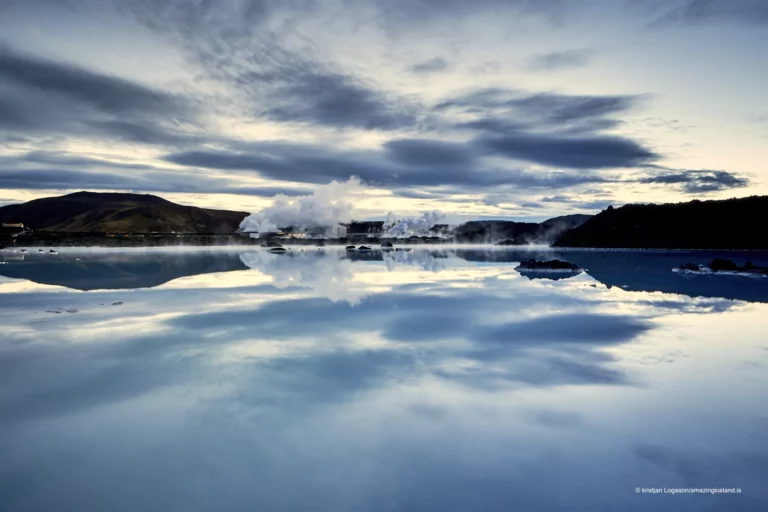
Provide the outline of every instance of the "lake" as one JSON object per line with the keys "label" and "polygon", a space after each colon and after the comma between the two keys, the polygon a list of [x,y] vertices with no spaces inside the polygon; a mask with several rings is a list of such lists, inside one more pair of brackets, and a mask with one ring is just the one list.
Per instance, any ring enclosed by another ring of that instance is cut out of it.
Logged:
{"label": "lake", "polygon": [[[681,251],[550,251],[545,249],[439,248],[348,254],[338,249],[292,248],[287,255],[269,254],[262,249],[62,250],[57,254],[0,251],[0,510],[5,511],[579,511],[766,511],[768,500],[768,280],[734,276],[683,276],[670,270],[684,262],[706,263],[716,256],[768,266],[768,253]],[[520,274],[516,263],[530,257],[567,259],[587,270],[577,275]],[[672,489],[717,488],[718,492],[672,494]]]}

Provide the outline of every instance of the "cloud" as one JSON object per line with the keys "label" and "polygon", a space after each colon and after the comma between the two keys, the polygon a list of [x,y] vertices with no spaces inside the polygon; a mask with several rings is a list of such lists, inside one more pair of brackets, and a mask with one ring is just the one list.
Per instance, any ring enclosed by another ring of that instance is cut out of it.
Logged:
{"label": "cloud", "polygon": [[527,63],[527,67],[532,70],[541,71],[579,68],[585,66],[589,63],[592,56],[592,52],[588,50],[569,50],[565,51],[559,51],[536,55],[528,59]]}
{"label": "cloud", "polygon": [[433,106],[433,112],[446,118],[455,129],[497,134],[516,133],[545,133],[574,136],[590,135],[617,127],[622,122],[619,116],[637,107],[643,97],[635,95],[571,95],[555,93],[532,93],[508,89],[490,88],[471,91],[447,99]]}
{"label": "cloud", "polygon": [[554,195],[556,196],[552,196],[544,197],[540,198],[539,201],[544,202],[566,203],[571,201],[571,198],[567,196],[561,195]]}
{"label": "cloud", "polygon": [[80,167],[113,167],[125,170],[129,169],[150,170],[157,169],[153,166],[148,164],[137,164],[121,162],[116,162],[100,158],[96,158],[68,153],[39,150],[29,152],[25,154],[11,157],[0,157],[0,164],[16,164],[22,162],[50,165],[62,165]]}
{"label": "cloud", "polygon": [[500,344],[510,349],[515,346],[531,344],[538,346],[548,343],[568,345],[572,344],[607,345],[625,342],[634,338],[650,329],[651,325],[643,321],[627,316],[573,313],[574,314],[549,315],[518,322],[496,326],[478,331],[476,338],[484,343],[493,345]]}
{"label": "cloud", "polygon": [[17,51],[6,45],[0,45],[0,128],[20,132],[37,132],[106,137],[154,143],[171,143],[180,140],[177,129],[169,130],[169,121],[189,120],[193,109],[187,101],[176,95],[144,86],[127,80],[91,71],[69,64],[45,59]]}
{"label": "cloud", "polygon": [[447,18],[456,21],[469,16],[491,13],[499,16],[508,15],[512,10],[517,15],[528,15],[552,19],[562,14],[564,10],[568,8],[568,3],[561,0],[478,0],[471,2],[464,0],[393,0],[386,2],[378,2],[374,0],[369,2],[379,11],[379,21],[387,27],[399,29],[417,27],[421,29],[424,23],[438,22]]}
{"label": "cloud", "polygon": [[518,160],[533,162],[544,165],[574,169],[595,169],[632,167],[644,164],[659,158],[657,154],[628,139],[612,136],[567,137],[554,135],[522,134],[510,133],[505,135],[487,136],[478,140],[478,145],[488,153]]}
{"label": "cloud", "polygon": [[6,82],[15,83],[26,89],[35,89],[46,93],[64,97],[69,101],[88,106],[100,112],[123,115],[137,111],[146,112],[159,112],[165,114],[174,114],[179,108],[178,99],[169,94],[153,90],[126,80],[96,73],[59,62],[50,61],[17,52],[6,46],[0,46],[0,79]]}
{"label": "cloud", "polygon": [[337,127],[354,127],[369,130],[390,130],[410,126],[417,122],[417,117],[414,109],[401,101],[393,99],[365,84],[362,80],[350,75],[333,72],[315,65],[311,70],[288,69],[284,70],[288,75],[284,77],[266,94],[266,98],[276,106],[270,107],[263,111],[263,115],[272,120],[283,122],[302,122]]}
{"label": "cloud", "polygon": [[728,189],[745,187],[749,185],[749,180],[727,171],[704,170],[684,170],[682,171],[672,172],[650,176],[645,178],[641,178],[638,182],[645,183],[676,185],[681,185],[683,190],[687,193],[697,193],[718,191]]}
{"label": "cloud", "polygon": [[436,57],[414,65],[410,67],[411,72],[418,74],[425,74],[437,72],[447,69],[448,64],[442,57]]}
{"label": "cloud", "polygon": [[662,18],[661,22],[678,22],[695,23],[713,21],[727,20],[757,24],[768,24],[768,3],[763,0],[686,0],[683,5],[674,9]]}
{"label": "cloud", "polygon": [[242,116],[284,123],[304,123],[337,128],[355,128],[367,130],[392,130],[412,125],[418,121],[418,109],[402,98],[379,89],[370,79],[341,69],[327,59],[321,58],[305,46],[301,49],[291,48],[289,31],[281,30],[273,24],[286,25],[320,9],[319,2],[292,0],[281,2],[266,0],[251,0],[239,2],[191,2],[171,0],[167,2],[121,2],[122,7],[150,28],[167,37],[171,35],[181,41],[181,46],[207,79],[215,81],[227,88],[226,96],[222,101],[235,105]]}
{"label": "cloud", "polygon": [[8,170],[0,170],[0,189],[53,190],[80,190],[84,188],[91,190],[120,190],[138,192],[158,192],[173,193],[177,192],[235,194],[262,197],[272,197],[277,194],[294,196],[307,194],[308,190],[300,187],[262,186],[250,186],[224,179],[167,171],[140,172],[130,168],[128,173],[118,173],[115,165],[115,172],[74,170],[58,168],[32,168]]}
{"label": "cloud", "polygon": [[[530,172],[518,169],[499,168],[478,160],[478,148],[474,145],[419,139],[401,139],[388,142],[381,150],[353,151],[331,151],[318,146],[281,143],[251,144],[249,152],[221,151],[190,151],[168,154],[162,159],[179,165],[255,173],[269,179],[306,183],[323,184],[333,181],[344,181],[355,175],[368,184],[389,187],[419,186],[424,187],[452,186],[476,188],[512,185],[529,187],[560,188],[583,184],[610,181],[609,177],[554,171]],[[485,150],[489,154],[497,152]]]}
{"label": "cloud", "polygon": [[389,158],[396,162],[408,165],[421,166],[469,166],[475,163],[476,159],[470,147],[465,143],[459,143],[435,140],[419,139],[395,139],[387,142],[384,146]]}

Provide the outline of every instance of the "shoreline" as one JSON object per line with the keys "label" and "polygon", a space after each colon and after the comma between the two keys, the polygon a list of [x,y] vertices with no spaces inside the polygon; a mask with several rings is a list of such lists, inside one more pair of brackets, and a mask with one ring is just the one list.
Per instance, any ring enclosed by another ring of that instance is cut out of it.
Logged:
{"label": "shoreline", "polygon": [[[32,245],[22,244],[0,248],[0,253],[16,254],[24,250],[24,254],[43,254],[40,249],[48,250],[53,249],[67,252],[94,251],[170,251],[174,250],[189,251],[213,250],[217,251],[260,250],[269,248],[261,246],[266,240],[254,239],[257,243],[244,239],[226,243],[200,243],[126,244],[93,245],[67,244],[36,244]],[[444,250],[479,249],[496,252],[517,251],[574,252],[615,252],[674,253],[707,252],[750,253],[764,253],[768,251],[761,249],[684,248],[617,248],[555,247],[543,245],[534,245],[500,246],[488,243],[463,243],[448,241],[438,243],[428,242],[399,241],[398,239],[386,239],[392,242],[395,248],[402,247],[430,250]],[[390,248],[381,248],[378,242],[344,241],[337,239],[326,240],[324,245],[318,245],[318,240],[296,241],[278,241],[285,249],[318,250],[342,250],[349,245],[368,245],[373,252],[397,252]]]}

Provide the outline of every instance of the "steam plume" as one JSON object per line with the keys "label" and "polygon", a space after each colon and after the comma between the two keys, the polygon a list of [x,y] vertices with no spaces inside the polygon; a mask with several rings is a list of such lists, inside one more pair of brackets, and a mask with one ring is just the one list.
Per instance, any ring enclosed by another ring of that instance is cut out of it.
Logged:
{"label": "steam plume", "polygon": [[355,208],[350,199],[364,192],[365,187],[356,176],[345,182],[334,181],[328,184],[320,186],[310,195],[290,198],[282,194],[274,197],[274,204],[245,218],[240,225],[241,230],[252,232],[271,232],[283,227],[295,226],[305,230],[319,228],[332,228],[341,223],[350,222],[353,218]]}
{"label": "steam plume", "polygon": [[445,219],[445,215],[438,211],[428,211],[417,217],[405,217],[401,218],[392,212],[389,212],[383,226],[382,238],[403,238],[415,235],[418,236],[427,236],[431,234],[430,229],[437,224],[442,223]]}

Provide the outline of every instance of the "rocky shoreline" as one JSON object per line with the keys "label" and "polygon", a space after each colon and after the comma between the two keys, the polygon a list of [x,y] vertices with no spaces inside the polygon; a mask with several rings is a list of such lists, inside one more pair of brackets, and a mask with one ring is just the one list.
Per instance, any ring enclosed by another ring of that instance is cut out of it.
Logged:
{"label": "rocky shoreline", "polygon": [[721,258],[716,258],[707,265],[703,265],[691,263],[685,263],[673,269],[673,272],[691,275],[726,275],[759,278],[768,278],[768,267],[763,267],[757,266],[748,261],[744,266],[740,266],[733,261]]}

